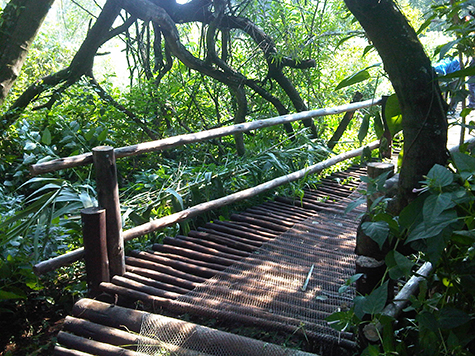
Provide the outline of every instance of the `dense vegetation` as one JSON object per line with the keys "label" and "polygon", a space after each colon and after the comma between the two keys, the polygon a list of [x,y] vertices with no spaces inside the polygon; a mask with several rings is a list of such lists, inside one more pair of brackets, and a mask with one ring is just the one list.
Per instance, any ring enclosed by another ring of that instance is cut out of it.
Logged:
{"label": "dense vegetation", "polygon": [[[243,119],[249,121],[310,108],[328,107],[349,102],[357,90],[367,99],[393,92],[374,49],[342,1],[312,1],[296,0],[228,2],[225,14],[244,18],[261,28],[271,41],[273,50],[271,58],[244,29],[215,30],[213,22],[176,22],[177,30],[185,48],[206,70],[190,69],[190,64],[176,59],[177,55],[166,44],[168,36],[150,22],[135,19],[123,11],[119,15],[125,30],[93,52],[94,66],[76,78],[42,86],[24,106],[21,102],[22,94],[42,83],[44,79],[72,65],[91,29],[89,21],[97,18],[101,10],[95,2],[63,2],[52,10],[30,50],[20,75],[2,107],[0,169],[3,184],[0,188],[0,329],[10,331],[0,336],[0,346],[10,345],[5,354],[49,354],[51,346],[47,341],[56,321],[67,311],[73,300],[86,292],[80,263],[39,278],[30,269],[35,263],[81,246],[79,211],[95,204],[95,186],[92,169],[88,167],[67,170],[34,178],[29,176],[28,166],[36,162],[88,152],[97,145],[125,146],[149,140],[225,126]],[[130,227],[190,206],[249,187],[322,160],[331,153],[326,144],[342,118],[336,115],[317,119],[313,127],[307,123],[252,132],[243,136],[243,146],[236,145],[239,138],[230,137],[145,156],[119,160],[120,191],[124,226]],[[425,22],[427,4],[400,3],[415,28],[425,28],[420,34],[428,53],[442,57],[459,49],[467,57],[470,31],[462,25],[452,26],[452,11],[462,13],[466,8],[440,6],[433,9],[446,16],[449,31],[444,33],[444,23]],[[377,110],[358,112],[333,152],[340,152],[381,135]],[[225,73],[231,71],[248,84],[243,95],[241,87],[211,75],[206,66],[213,61]],[[131,243],[127,248],[149,244],[201,221],[190,221]],[[303,186],[317,183],[314,176],[282,190],[296,194]],[[239,209],[243,206],[232,206],[199,219],[226,219],[230,209]],[[226,65],[214,57],[209,45],[214,43]],[[288,83],[287,79],[296,92],[290,95]]]}

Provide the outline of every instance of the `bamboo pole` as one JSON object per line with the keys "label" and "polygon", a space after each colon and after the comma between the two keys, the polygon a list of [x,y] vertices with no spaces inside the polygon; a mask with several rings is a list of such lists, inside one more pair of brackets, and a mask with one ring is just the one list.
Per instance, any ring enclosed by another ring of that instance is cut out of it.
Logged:
{"label": "bamboo pole", "polygon": [[106,210],[99,208],[88,208],[81,211],[83,238],[85,252],[86,272],[86,276],[89,292],[89,296],[94,297],[100,294],[99,284],[102,282],[110,282],[109,267],[109,263],[107,253],[106,220]]}
{"label": "bamboo pole", "polygon": [[[388,304],[384,309],[381,314],[396,319],[400,314],[409,301],[409,298],[417,292],[420,283],[429,276],[433,269],[431,262],[425,262],[403,287],[391,303]],[[380,338],[382,328],[382,324],[375,324],[371,323],[366,325],[363,329],[364,336],[371,342],[377,342]]]}
{"label": "bamboo pole", "polygon": [[107,250],[108,254],[110,273],[111,277],[115,275],[123,275],[125,271],[124,250],[124,242],[122,236],[122,225],[120,209],[120,204],[118,191],[117,172],[114,148],[109,146],[101,146],[93,148],[93,156],[96,175],[96,181],[99,206],[105,209],[106,215]]}
{"label": "bamboo pole", "polygon": [[[254,187],[221,198],[197,205],[187,209],[133,228],[123,232],[122,236],[125,242],[132,239],[177,223],[213,209],[221,208],[225,206],[254,196],[275,188],[279,186],[302,178],[310,174],[314,174],[347,159],[361,155],[364,148],[361,148],[346,152],[331,158],[295,172],[272,180]],[[41,263],[35,266],[38,274],[45,273],[54,269],[71,263],[83,257],[83,255],[77,250],[73,251]],[[379,142],[375,141],[365,146],[372,150],[379,146]],[[70,255],[74,254],[74,258]]]}
{"label": "bamboo pole", "polygon": [[[237,133],[250,131],[297,121],[309,118],[338,114],[349,111],[352,111],[372,106],[381,104],[382,99],[372,99],[366,101],[337,106],[332,108],[327,108],[308,111],[255,121],[204,131],[197,133],[175,136],[160,140],[143,143],[138,144],[115,149],[116,158],[120,158],[182,146],[186,144],[200,142]],[[32,175],[37,175],[58,170],[86,165],[93,162],[92,153],[90,152],[84,154],[71,157],[67,157],[33,165],[29,168]]]}
{"label": "bamboo pole", "polygon": [[[364,147],[352,150],[341,154],[303,169],[256,186],[212,201],[199,204],[193,207],[147,223],[128,230],[123,232],[123,236],[125,241],[153,232],[157,230],[171,225],[183,220],[188,219],[210,210],[219,208],[254,196],[275,188],[279,186],[302,178],[310,174],[314,174],[337,163],[353,157],[359,156],[363,153]],[[379,146],[379,140],[366,145],[371,151]]]}

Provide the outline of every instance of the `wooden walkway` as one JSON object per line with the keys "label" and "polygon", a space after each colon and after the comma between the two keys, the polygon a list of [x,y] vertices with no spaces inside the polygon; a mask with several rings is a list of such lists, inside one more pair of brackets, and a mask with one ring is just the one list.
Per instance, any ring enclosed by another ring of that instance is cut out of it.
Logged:
{"label": "wooden walkway", "polygon": [[[101,283],[101,289],[116,301],[112,304],[86,299],[79,301],[74,308],[72,317],[67,318],[63,330],[58,336],[57,355],[163,355],[158,350],[168,350],[168,354],[201,355],[304,355],[304,353],[163,317],[158,314],[177,315],[186,314],[269,330],[278,330],[295,335],[299,334],[318,351],[342,347],[350,351],[355,346],[353,334],[339,333],[329,327],[324,318],[351,303],[354,291],[338,294],[338,289],[354,272],[354,256],[355,238],[359,210],[345,216],[344,211],[359,184],[359,177],[365,174],[365,169],[356,167],[342,173],[335,173],[324,179],[318,189],[306,191],[302,200],[280,197],[232,216],[230,221],[214,221],[185,236],[167,237],[162,245],[154,245],[151,251],[133,251],[126,258],[126,273],[122,276],[115,276],[110,283]],[[136,311],[137,301],[146,312]],[[154,347],[145,353],[144,345]],[[209,349],[210,339],[214,350]]]}

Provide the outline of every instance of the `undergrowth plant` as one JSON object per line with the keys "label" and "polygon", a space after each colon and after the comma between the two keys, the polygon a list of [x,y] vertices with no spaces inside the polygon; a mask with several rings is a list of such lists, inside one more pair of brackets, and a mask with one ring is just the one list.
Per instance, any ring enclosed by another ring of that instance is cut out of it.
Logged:
{"label": "undergrowth plant", "polygon": [[[334,314],[327,319],[337,330],[351,329],[355,332],[370,323],[382,328],[379,334],[379,343],[366,345],[361,355],[472,355],[475,351],[475,193],[475,157],[466,153],[454,152],[448,168],[437,164],[429,171],[423,182],[417,198],[396,215],[390,213],[387,208],[388,198],[380,197],[372,207],[371,214],[372,220],[362,224],[363,231],[381,247],[391,246],[385,258],[386,272],[379,285],[369,295],[356,297],[352,308]],[[416,295],[410,297],[409,303],[397,323],[382,312],[388,301],[389,285],[400,285],[413,275],[423,262],[430,262],[434,268],[433,274],[422,282]],[[369,182],[374,185],[367,191],[375,190],[375,183],[383,184],[385,177]],[[353,276],[349,283],[353,282],[360,276]],[[407,254],[408,247],[413,251]]]}

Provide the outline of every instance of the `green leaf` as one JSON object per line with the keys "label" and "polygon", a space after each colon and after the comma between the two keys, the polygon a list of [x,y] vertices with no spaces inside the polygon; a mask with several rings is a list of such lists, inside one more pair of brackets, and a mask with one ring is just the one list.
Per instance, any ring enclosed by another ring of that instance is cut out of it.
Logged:
{"label": "green leaf", "polygon": [[459,173],[465,181],[467,179],[472,175],[475,174],[475,157],[473,157],[467,154],[463,153],[459,151],[456,151],[451,154],[452,155],[452,159]]}
{"label": "green leaf", "polygon": [[404,208],[401,212],[399,218],[399,222],[402,228],[410,229],[421,222],[423,218],[423,214],[422,213],[425,200],[428,195],[428,192],[418,197]]}
{"label": "green leaf", "polygon": [[358,139],[361,144],[366,137],[368,132],[370,120],[370,116],[371,115],[367,114],[365,115],[364,115],[362,120],[358,135]]}
{"label": "green leaf", "polygon": [[447,168],[439,164],[435,164],[428,173],[425,180],[420,182],[430,188],[440,191],[444,187],[448,186],[453,183],[454,179],[454,174]]}
{"label": "green leaf", "polygon": [[373,116],[374,125],[374,129],[377,137],[380,140],[384,133],[384,128],[381,116],[379,112],[375,112],[377,113]]}
{"label": "green leaf", "polygon": [[103,142],[107,138],[108,134],[108,130],[107,129],[103,129],[101,133],[98,135],[97,139],[99,142]]}
{"label": "green leaf", "polygon": [[389,269],[389,275],[391,279],[395,280],[405,276],[409,276],[412,270],[414,263],[409,259],[405,256],[395,250],[391,250],[385,257],[385,262]]}
{"label": "green leaf", "polygon": [[46,145],[50,145],[51,143],[51,135],[50,130],[46,127],[44,131],[43,132],[42,139],[41,137],[41,142],[45,144]]}
{"label": "green leaf", "polygon": [[382,312],[386,305],[387,300],[388,296],[388,285],[389,281],[385,281],[381,286],[377,288],[373,291],[369,295],[365,297],[363,304],[363,311],[367,314],[373,315],[378,314]]}
{"label": "green leaf", "polygon": [[384,116],[386,120],[391,136],[393,137],[402,130],[402,115],[398,100],[396,94],[392,94],[387,100],[384,109]]}
{"label": "green leaf", "polygon": [[184,204],[183,200],[181,196],[178,192],[171,188],[168,188],[164,191],[172,195],[172,199],[171,199],[174,212],[176,212],[180,211],[184,209]]}
{"label": "green leaf", "polygon": [[416,320],[417,320],[421,328],[425,328],[433,332],[437,332],[439,326],[438,322],[436,318],[433,314],[426,311],[422,311],[416,316]]}
{"label": "green leaf", "polygon": [[367,235],[379,245],[381,250],[388,236],[390,231],[389,224],[385,221],[371,221],[369,222],[364,222],[362,225],[363,232]]}
{"label": "green leaf", "polygon": [[455,210],[449,210],[443,212],[436,218],[428,223],[424,221],[417,225],[410,233],[406,240],[406,244],[407,243],[421,239],[426,239],[437,235],[441,233],[443,229],[450,225],[458,220],[457,214]]}
{"label": "green leaf", "polygon": [[0,300],[19,299],[26,299],[26,295],[22,294],[19,294],[7,291],[1,290],[0,291]]}
{"label": "green leaf", "polygon": [[335,89],[336,90],[338,90],[364,81],[370,78],[371,76],[368,70],[369,69],[375,67],[380,66],[380,63],[378,63],[363,69],[355,73],[344,79],[339,83]]}
{"label": "green leaf", "polygon": [[370,344],[362,351],[361,356],[379,356],[380,354],[380,350],[379,346]]}
{"label": "green leaf", "polygon": [[451,49],[457,44],[461,41],[461,38],[454,40],[447,43],[436,48],[435,54],[439,53],[439,57],[441,61]]}
{"label": "green leaf", "polygon": [[471,317],[463,311],[459,309],[452,307],[448,306],[441,309],[438,314],[439,324],[441,329],[452,329],[460,326],[470,321]]}
{"label": "green leaf", "polygon": [[423,210],[423,214],[425,223],[429,224],[433,221],[445,210],[453,208],[456,204],[452,200],[452,193],[443,193],[436,195],[431,195],[425,200]]}

